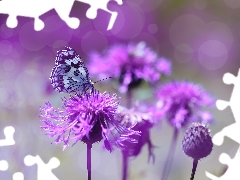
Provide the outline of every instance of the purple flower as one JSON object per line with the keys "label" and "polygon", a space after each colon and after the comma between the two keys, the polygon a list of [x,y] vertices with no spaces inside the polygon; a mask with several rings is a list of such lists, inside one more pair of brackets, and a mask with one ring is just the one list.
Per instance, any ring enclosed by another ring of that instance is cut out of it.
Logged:
{"label": "purple flower", "polygon": [[123,125],[127,127],[132,127],[133,125],[133,130],[141,132],[141,136],[136,136],[135,134],[135,139],[137,139],[139,143],[135,144],[129,144],[128,142],[127,148],[125,148],[126,153],[127,151],[128,156],[138,156],[141,151],[142,147],[146,144],[148,145],[149,155],[148,161],[152,157],[154,163],[154,157],[153,150],[154,146],[151,141],[150,136],[150,128],[152,128],[154,124],[153,119],[152,121],[151,113],[145,113],[141,112],[139,107],[136,106],[130,109],[124,108],[126,107],[119,106],[117,110],[117,115],[118,113],[119,120]]}
{"label": "purple flower", "polygon": [[[82,94],[70,95],[69,99],[63,97],[63,104],[62,109],[54,109],[50,103],[46,102],[44,107],[40,107],[41,111],[41,117],[43,118],[42,122],[46,125],[40,127],[44,130],[49,131],[45,134],[51,138],[56,137],[55,144],[64,142],[63,151],[69,146],[71,140],[74,146],[79,140],[83,142],[88,144],[92,144],[98,141],[104,140],[105,147],[110,151],[109,144],[109,139],[114,139],[115,145],[121,148],[125,147],[123,143],[124,141],[137,142],[128,136],[140,133],[135,131],[130,128],[127,128],[122,125],[115,119],[115,115],[119,102],[116,94],[112,95],[105,93],[101,93],[98,91],[94,90],[90,92],[85,92]],[[113,136],[112,130],[116,130],[117,133]]]}
{"label": "purple flower", "polygon": [[196,122],[211,123],[213,120],[212,116],[209,112],[204,110],[204,108],[213,106],[215,100],[201,87],[191,82],[183,81],[173,81],[175,82],[170,82],[160,87],[156,94],[159,99],[156,112],[160,117],[165,117],[173,127],[179,129],[184,126],[190,122]]}
{"label": "purple flower", "polygon": [[96,76],[99,78],[103,78],[112,77],[118,80],[120,84],[120,89],[119,87],[120,92],[125,93],[128,89],[136,87],[144,80],[152,84],[159,80],[162,74],[169,76],[171,73],[171,63],[167,60],[158,56],[153,50],[146,46],[145,42],[141,42],[137,44],[119,45],[115,45],[110,48],[102,55],[96,52],[95,52],[90,55],[90,61],[89,70],[91,74]]}

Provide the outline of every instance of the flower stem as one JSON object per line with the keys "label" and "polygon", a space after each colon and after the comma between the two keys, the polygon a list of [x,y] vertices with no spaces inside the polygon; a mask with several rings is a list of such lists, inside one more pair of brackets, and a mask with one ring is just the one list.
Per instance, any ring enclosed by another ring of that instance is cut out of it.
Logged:
{"label": "flower stem", "polygon": [[132,90],[128,90],[126,94],[126,106],[127,108],[131,108],[132,104]]}
{"label": "flower stem", "polygon": [[198,159],[194,159],[193,164],[192,172],[190,180],[194,180],[194,177],[198,163]]}
{"label": "flower stem", "polygon": [[127,178],[128,172],[127,174],[128,168],[128,158],[127,151],[122,151],[123,166],[122,169],[122,180],[127,180]]}
{"label": "flower stem", "polygon": [[93,144],[89,143],[87,145],[87,164],[88,176],[88,180],[91,180],[91,151],[92,145]]}
{"label": "flower stem", "polygon": [[164,165],[164,167],[161,180],[167,180],[172,164],[173,160],[173,158],[176,146],[178,136],[179,132],[178,129],[175,128],[174,131],[173,137],[171,142],[170,149],[168,152],[168,155]]}
{"label": "flower stem", "polygon": [[[122,153],[122,180],[127,180],[128,172],[128,152],[127,150],[123,150]],[[129,88],[126,94],[126,106],[127,108],[131,108],[132,102],[132,92]]]}

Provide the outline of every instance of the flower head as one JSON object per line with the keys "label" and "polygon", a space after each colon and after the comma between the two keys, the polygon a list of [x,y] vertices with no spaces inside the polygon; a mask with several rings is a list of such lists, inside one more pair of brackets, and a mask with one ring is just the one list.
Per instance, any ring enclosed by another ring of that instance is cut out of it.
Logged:
{"label": "flower head", "polygon": [[[119,104],[118,98],[115,94],[112,96],[106,93],[101,93],[98,91],[94,90],[90,92],[85,92],[82,94],[70,95],[69,99],[63,97],[63,104],[62,109],[54,109],[50,103],[46,102],[44,107],[40,107],[41,111],[42,111],[41,116],[43,118],[42,122],[46,125],[40,127],[44,130],[49,131],[45,134],[52,138],[57,136],[55,143],[64,143],[63,150],[69,146],[70,141],[73,141],[73,145],[80,141],[92,144],[103,139],[104,139],[104,143],[107,149],[111,151],[112,150],[108,147],[109,139],[114,139],[115,145],[121,148],[124,148],[124,144],[122,142],[127,140],[128,141],[134,142],[134,140],[128,136],[140,133],[128,128],[122,126],[115,118],[115,113]],[[112,131],[115,129],[117,133],[112,138]]]}
{"label": "flower head", "polygon": [[207,156],[211,153],[213,145],[212,140],[210,133],[210,131],[206,125],[202,123],[193,123],[186,132],[184,138],[182,142],[182,148],[185,154],[193,158],[194,159],[198,160]]}
{"label": "flower head", "polygon": [[130,88],[136,87],[144,80],[150,83],[154,83],[159,80],[162,74],[167,75],[167,76],[171,74],[171,63],[163,58],[159,58],[157,54],[147,46],[144,42],[141,42],[137,44],[128,44],[127,46],[121,45],[115,45],[106,51],[104,55],[100,55],[99,53],[92,53],[90,57],[90,61],[89,70],[93,76],[95,75],[101,78],[105,78],[111,76],[118,80],[120,84],[120,89],[119,87],[120,92],[124,93]]}
{"label": "flower head", "polygon": [[161,109],[156,112],[162,117],[166,117],[171,125],[178,129],[192,121],[193,122],[201,121],[202,122],[208,123],[212,121],[212,117],[210,113],[202,109],[204,108],[213,106],[214,102],[213,98],[201,87],[191,82],[183,81],[176,81],[165,84],[156,93],[159,100],[157,106]]}
{"label": "flower head", "polygon": [[153,145],[150,138],[150,128],[152,128],[154,123],[152,120],[151,115],[150,113],[145,113],[141,112],[137,106],[134,107],[130,109],[124,108],[126,107],[119,106],[117,110],[117,112],[119,120],[123,125],[127,127],[132,127],[133,125],[133,130],[141,132],[141,136],[135,136],[134,138],[138,140],[138,144],[129,144],[129,142],[126,149],[125,147],[125,152],[127,152],[128,156],[138,156],[141,151],[142,147],[146,144],[148,145],[149,155],[149,161],[152,156],[154,162],[154,155],[152,151],[154,146]]}

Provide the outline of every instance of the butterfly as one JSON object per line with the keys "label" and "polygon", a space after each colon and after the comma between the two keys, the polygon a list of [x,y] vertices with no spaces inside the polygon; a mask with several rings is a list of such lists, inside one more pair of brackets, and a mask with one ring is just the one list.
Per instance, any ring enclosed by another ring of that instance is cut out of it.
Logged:
{"label": "butterfly", "polygon": [[88,70],[85,66],[84,63],[81,58],[76,52],[75,50],[70,47],[65,46],[65,49],[57,51],[57,53],[55,61],[55,65],[52,70],[50,77],[51,83],[54,89],[59,92],[71,93],[74,92],[82,92],[86,91],[91,88],[93,88],[93,84],[94,84],[91,80],[89,76]]}

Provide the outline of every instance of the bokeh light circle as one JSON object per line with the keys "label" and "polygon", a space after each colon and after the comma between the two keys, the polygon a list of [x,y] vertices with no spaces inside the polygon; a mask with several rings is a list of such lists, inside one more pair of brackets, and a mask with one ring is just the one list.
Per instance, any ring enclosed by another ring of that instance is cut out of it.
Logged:
{"label": "bokeh light circle", "polygon": [[10,38],[13,34],[13,29],[7,27],[6,24],[2,24],[0,27],[0,36],[5,39],[6,39]]}
{"label": "bokeh light circle", "polygon": [[134,7],[138,7],[142,5],[144,1],[145,0],[126,0],[126,3],[130,6]]}
{"label": "bokeh light circle", "polygon": [[224,2],[229,8],[236,9],[240,8],[240,1],[238,0],[223,0]]}
{"label": "bokeh light circle", "polygon": [[157,53],[159,52],[159,42],[155,36],[151,34],[147,33],[140,33],[139,35],[135,36],[135,37],[130,39],[129,42],[132,42],[137,44],[138,43],[142,41],[143,41],[147,44],[145,45],[149,47]]}
{"label": "bokeh light circle", "polygon": [[31,22],[27,22],[29,23],[24,24],[19,31],[19,40],[22,46],[26,49],[30,51],[36,51],[41,50],[44,46],[45,48],[45,44],[44,40],[46,40],[42,37],[43,33],[41,31],[37,32],[33,29],[33,23]]}
{"label": "bokeh light circle", "polygon": [[187,44],[180,44],[176,46],[174,50],[174,57],[176,60],[177,61],[181,63],[186,63],[190,62],[193,56],[193,49]]}
{"label": "bokeh light circle", "polygon": [[97,31],[88,31],[82,38],[81,43],[82,51],[87,54],[92,51],[98,51],[100,52],[108,47],[108,41],[106,37],[106,36],[101,33]]}
{"label": "bokeh light circle", "polygon": [[[121,30],[116,30],[113,27],[112,33],[119,38],[126,40],[135,36],[139,34],[142,30],[144,26],[145,21],[145,17],[141,9],[137,8],[133,8],[126,6],[122,5],[120,10],[122,11],[119,11],[124,13],[119,14],[115,23],[116,25],[120,20],[120,22],[124,22],[124,26],[119,28],[121,28]],[[116,31],[116,33],[114,32]]]}
{"label": "bokeh light circle", "polygon": [[8,103],[8,93],[7,89],[3,88],[0,88],[0,107],[6,107]]}
{"label": "bokeh light circle", "polygon": [[194,5],[196,9],[203,10],[207,7],[207,1],[205,0],[194,0]]}
{"label": "bokeh light circle", "polygon": [[7,71],[13,71],[15,68],[16,63],[15,62],[13,59],[5,59],[3,62],[3,68]]}
{"label": "bokeh light circle", "polygon": [[1,42],[0,40],[0,54],[5,55],[9,54],[12,50],[12,45],[10,41],[6,40],[2,40]]}
{"label": "bokeh light circle", "polygon": [[202,34],[202,30],[205,23],[204,22],[201,18],[195,15],[191,14],[188,14],[177,17],[172,23],[169,31],[170,40],[173,46],[177,46],[180,44],[188,44],[189,46],[193,46],[193,43],[197,37],[198,37]]}
{"label": "bokeh light circle", "polygon": [[158,26],[155,24],[150,24],[148,27],[148,32],[152,34],[155,34],[158,30]]}
{"label": "bokeh light circle", "polygon": [[56,54],[58,50],[60,50],[64,48],[64,46],[67,46],[68,44],[69,43],[63,40],[58,40],[54,42],[52,48],[54,54]]}
{"label": "bokeh light circle", "polygon": [[222,42],[215,40],[211,40],[204,42],[200,47],[198,51],[198,59],[201,65],[207,69],[210,70],[216,70],[222,67],[227,61],[228,55],[228,51],[224,44]]}

